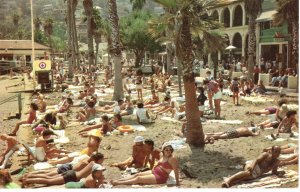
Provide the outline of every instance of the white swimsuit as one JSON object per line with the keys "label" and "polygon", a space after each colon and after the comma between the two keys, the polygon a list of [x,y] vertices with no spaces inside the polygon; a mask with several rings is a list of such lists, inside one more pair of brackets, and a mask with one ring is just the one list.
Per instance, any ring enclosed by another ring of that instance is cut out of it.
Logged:
{"label": "white swimsuit", "polygon": [[40,162],[42,162],[46,160],[46,155],[45,151],[43,147],[36,147],[35,149],[35,153],[36,159]]}

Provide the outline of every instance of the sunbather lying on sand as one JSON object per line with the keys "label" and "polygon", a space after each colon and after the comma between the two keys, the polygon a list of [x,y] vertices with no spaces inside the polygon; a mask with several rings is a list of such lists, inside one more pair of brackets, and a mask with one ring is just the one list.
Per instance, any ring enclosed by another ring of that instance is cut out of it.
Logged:
{"label": "sunbather lying on sand", "polygon": [[85,167],[91,162],[94,162],[98,164],[102,164],[104,160],[104,158],[103,154],[99,153],[95,153],[91,155],[91,157],[86,156],[85,159],[81,159],[78,163],[75,164],[69,163],[61,165],[59,167],[48,170],[41,170],[29,173],[24,175],[23,177],[29,179],[33,178],[44,179],[50,179],[58,177],[60,177],[60,176],[68,171],[72,170],[76,172],[80,171]]}
{"label": "sunbather lying on sand", "polygon": [[5,148],[3,153],[1,153],[0,158],[1,156],[0,166],[0,170],[3,169],[5,169],[9,160],[9,159],[13,154],[13,153],[19,149],[18,145],[19,143],[16,138],[17,137],[9,136],[6,134],[1,134],[0,136],[0,140],[6,142],[6,148]]}
{"label": "sunbather lying on sand", "polygon": [[246,163],[245,168],[244,166],[244,171],[241,171],[233,175],[222,183],[222,187],[224,187],[228,188],[235,184],[236,184],[242,181],[251,180],[255,179],[272,170],[272,173],[280,177],[281,176],[285,174],[285,172],[283,171],[277,171],[279,164],[280,161],[278,159],[279,156],[281,151],[280,147],[276,146],[272,146],[271,152],[263,152],[258,158],[253,161]]}
{"label": "sunbather lying on sand", "polygon": [[78,182],[69,182],[65,184],[65,187],[68,188],[101,188],[101,187],[104,183],[105,178],[102,172],[106,170],[105,167],[104,167],[99,164],[95,164],[92,168],[92,173],[87,177],[82,179]]}
{"label": "sunbather lying on sand", "polygon": [[153,105],[159,103],[159,99],[158,95],[157,95],[155,90],[153,90],[155,89],[151,90],[152,95],[150,99],[146,99],[144,102],[145,107],[148,105]]}
{"label": "sunbather lying on sand", "polygon": [[102,132],[100,133],[107,134],[105,133],[110,132],[114,129],[113,128],[110,123],[109,120],[108,116],[106,115],[104,115],[100,118],[102,119],[102,123],[97,125],[87,127],[77,133],[80,133],[78,134],[84,137],[88,136],[86,132],[94,129],[98,129]]}
{"label": "sunbather lying on sand", "polygon": [[206,133],[204,134],[208,136],[207,137],[213,138],[214,140],[223,139],[230,139],[242,137],[254,136],[258,136],[260,133],[261,132],[257,131],[255,127],[240,127],[240,128],[228,130],[228,131],[213,133]]}
{"label": "sunbather lying on sand", "polygon": [[[298,149],[298,145],[293,143],[289,143],[289,144],[281,146],[280,145],[281,150],[281,154],[293,154],[292,156],[284,159],[280,159],[279,167],[280,166],[284,166],[289,165],[298,164],[299,154]],[[268,148],[266,148],[262,151],[267,152],[269,152],[273,149],[270,147]]]}
{"label": "sunbather lying on sand", "polygon": [[[87,148],[83,149],[80,153],[82,155],[86,155],[90,156],[95,152],[97,152],[101,142],[101,137],[99,133],[97,136],[91,135],[89,135],[89,140],[87,144]],[[69,156],[65,157],[55,160],[50,160],[48,161],[49,163],[54,165],[59,164],[63,164],[72,162],[73,160],[76,156],[67,155]]]}
{"label": "sunbather lying on sand", "polygon": [[174,170],[175,174],[176,184],[178,186],[180,185],[179,180],[179,173],[178,168],[179,166],[177,160],[173,155],[173,151],[174,151],[173,147],[171,145],[165,144],[167,145],[163,145],[162,150],[163,155],[156,166],[155,166],[153,170],[151,170],[144,172],[138,173],[132,176],[131,176],[117,180],[112,180],[111,183],[113,185],[129,185],[140,184],[145,185],[158,184],[162,184],[166,183],[172,170]]}
{"label": "sunbather lying on sand", "polygon": [[113,167],[117,167],[122,170],[124,170],[128,167],[143,168],[145,164],[146,157],[148,153],[146,147],[144,143],[144,138],[140,136],[136,136],[134,140],[135,143],[132,148],[132,156],[130,157],[126,160],[122,162],[118,163],[114,163],[110,166]]}
{"label": "sunbather lying on sand", "polygon": [[125,110],[126,105],[122,99],[119,99],[118,102],[112,105],[107,105],[103,107],[97,108],[96,109],[97,112],[111,113],[116,114],[118,114],[122,111],[120,110]]}
{"label": "sunbather lying on sand", "polygon": [[92,172],[94,166],[99,165],[92,161],[85,167],[81,170],[77,172],[73,170],[70,170],[65,172],[59,176],[50,178],[51,179],[45,178],[27,178],[25,175],[23,178],[23,185],[34,184],[56,185],[59,185],[64,184],[70,182],[77,182],[84,178],[88,177]]}

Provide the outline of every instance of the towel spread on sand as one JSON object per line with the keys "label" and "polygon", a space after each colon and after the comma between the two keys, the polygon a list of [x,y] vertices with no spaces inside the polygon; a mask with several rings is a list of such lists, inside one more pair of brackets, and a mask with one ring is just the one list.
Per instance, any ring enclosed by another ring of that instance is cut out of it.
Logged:
{"label": "towel spread on sand", "polygon": [[182,139],[171,140],[165,143],[166,144],[172,145],[172,146],[174,150],[177,150],[188,147],[186,145],[186,138],[180,138]]}
{"label": "towel spread on sand", "polygon": [[34,165],[34,170],[40,170],[47,169],[55,167],[47,162],[40,162],[35,164]]}
{"label": "towel spread on sand", "polygon": [[236,124],[240,124],[244,121],[238,120],[207,120],[206,123],[216,123],[225,124],[229,124],[233,125]]}
{"label": "towel spread on sand", "polygon": [[260,97],[256,96],[256,97],[251,96],[249,97],[239,97],[245,101],[247,101],[253,103],[260,103],[273,102],[274,100],[275,99],[271,99],[268,97]]}
{"label": "towel spread on sand", "polygon": [[166,116],[162,117],[161,116],[161,120],[168,121],[175,123],[181,123],[181,122],[175,119],[170,117],[164,117]]}
{"label": "towel spread on sand", "polygon": [[68,137],[65,136],[65,130],[54,130],[53,132],[58,135],[58,138],[56,139],[54,139],[54,143],[63,143],[61,144],[69,143],[69,141],[70,141]]}
{"label": "towel spread on sand", "polygon": [[134,127],[132,128],[136,131],[146,131],[146,127],[142,125],[131,125],[129,126]]}
{"label": "towel spread on sand", "polygon": [[271,188],[278,187],[284,184],[296,181],[298,180],[298,174],[296,171],[290,170],[283,170],[285,171],[285,175],[281,178],[280,178],[275,175],[268,175],[264,177],[253,180],[247,182],[243,182],[243,184],[236,185],[237,188]]}

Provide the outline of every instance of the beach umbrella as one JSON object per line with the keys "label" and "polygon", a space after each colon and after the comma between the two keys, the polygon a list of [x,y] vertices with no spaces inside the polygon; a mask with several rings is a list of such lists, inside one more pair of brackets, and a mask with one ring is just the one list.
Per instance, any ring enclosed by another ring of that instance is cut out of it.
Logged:
{"label": "beach umbrella", "polygon": [[224,49],[227,50],[231,50],[236,49],[236,47],[232,45],[229,45],[229,46]]}

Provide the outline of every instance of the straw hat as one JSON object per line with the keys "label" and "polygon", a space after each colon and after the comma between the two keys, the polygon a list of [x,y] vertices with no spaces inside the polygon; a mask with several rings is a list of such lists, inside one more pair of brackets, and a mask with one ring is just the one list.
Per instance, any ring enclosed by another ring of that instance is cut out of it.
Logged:
{"label": "straw hat", "polygon": [[90,131],[86,134],[89,136],[92,136],[100,138],[102,138],[102,135],[99,129],[94,129]]}

